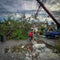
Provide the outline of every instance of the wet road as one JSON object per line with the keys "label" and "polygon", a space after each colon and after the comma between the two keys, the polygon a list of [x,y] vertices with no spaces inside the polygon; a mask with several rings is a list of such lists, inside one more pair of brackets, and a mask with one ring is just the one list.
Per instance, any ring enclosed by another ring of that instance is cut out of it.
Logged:
{"label": "wet road", "polygon": [[[31,60],[33,59],[30,57],[28,57],[28,59],[25,58],[27,57],[25,57],[20,53],[9,53],[5,54],[4,52],[4,48],[9,47],[15,46],[16,45],[23,44],[27,43],[27,39],[26,41],[19,41],[9,40],[11,41],[7,41],[3,43],[0,42],[0,60]],[[35,58],[34,60],[60,60],[60,55],[52,52],[52,50],[46,47],[45,51],[41,52],[39,52],[39,54],[38,59]]]}

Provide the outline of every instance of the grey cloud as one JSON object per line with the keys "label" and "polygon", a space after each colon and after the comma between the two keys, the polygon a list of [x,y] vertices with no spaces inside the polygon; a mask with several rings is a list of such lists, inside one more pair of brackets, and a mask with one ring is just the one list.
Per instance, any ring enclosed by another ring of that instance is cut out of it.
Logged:
{"label": "grey cloud", "polygon": [[16,12],[18,10],[22,10],[22,2],[21,1],[23,0],[17,0],[19,1],[15,0],[0,0],[0,12],[9,12],[7,11],[11,12],[15,11]]}
{"label": "grey cloud", "polygon": [[[12,13],[10,12],[16,13],[14,12],[23,13],[25,11],[25,12],[30,14],[30,13],[34,13],[34,11],[33,10],[29,11],[26,10],[26,11],[23,9],[25,7],[21,5],[25,4],[23,3],[28,1],[29,2],[33,2],[37,0],[0,0],[0,14],[5,13]],[[60,3],[60,0],[42,0],[48,4],[53,5],[54,5],[58,3]],[[55,11],[55,13],[53,10],[53,14],[57,16],[57,15],[60,16],[60,13]],[[31,12],[31,11],[32,11],[33,12]]]}
{"label": "grey cloud", "polygon": [[46,4],[47,3],[51,5],[52,4],[53,5],[57,3],[60,3],[60,0],[46,0]]}
{"label": "grey cloud", "polygon": [[52,11],[52,13],[60,16],[60,11]]}
{"label": "grey cloud", "polygon": [[56,18],[60,19],[59,16],[60,18],[60,11],[51,11],[51,12],[54,16]]}

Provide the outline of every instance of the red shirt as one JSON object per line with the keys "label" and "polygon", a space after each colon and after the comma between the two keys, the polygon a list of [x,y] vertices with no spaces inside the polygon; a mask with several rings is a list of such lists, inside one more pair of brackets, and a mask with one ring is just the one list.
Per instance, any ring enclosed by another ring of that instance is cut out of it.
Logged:
{"label": "red shirt", "polygon": [[33,37],[33,32],[30,32],[29,35],[31,37]]}

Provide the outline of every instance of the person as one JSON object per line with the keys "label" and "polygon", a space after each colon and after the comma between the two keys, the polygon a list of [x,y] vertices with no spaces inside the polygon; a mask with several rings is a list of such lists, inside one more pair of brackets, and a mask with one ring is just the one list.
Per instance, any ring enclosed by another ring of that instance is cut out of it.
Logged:
{"label": "person", "polygon": [[29,34],[29,41],[32,41],[33,39],[33,31],[30,31]]}
{"label": "person", "polygon": [[53,30],[53,28],[49,26],[48,28],[48,32],[52,32]]}

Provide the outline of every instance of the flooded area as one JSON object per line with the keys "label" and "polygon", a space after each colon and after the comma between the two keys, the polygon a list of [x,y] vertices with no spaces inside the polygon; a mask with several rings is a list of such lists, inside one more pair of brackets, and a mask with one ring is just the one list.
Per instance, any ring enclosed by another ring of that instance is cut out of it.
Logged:
{"label": "flooded area", "polygon": [[60,60],[60,0],[0,0],[0,60]]}
{"label": "flooded area", "polygon": [[[37,43],[38,45],[36,45],[37,46],[37,48],[34,47],[33,50],[32,50],[32,47],[30,45],[27,44],[27,45],[25,45],[27,43],[27,41],[9,41],[4,43],[0,43],[0,46],[1,48],[0,48],[0,60],[60,60],[60,53],[54,53],[53,50],[46,46],[44,43],[41,43],[41,44],[39,43],[39,44]],[[34,44],[36,44],[35,42]],[[42,46],[42,44],[44,45]],[[38,47],[38,45],[40,46]],[[6,43],[8,43],[6,44]],[[13,43],[13,44],[12,44]],[[40,45],[39,44],[40,44]],[[41,45],[41,46],[40,45]],[[32,51],[31,50],[32,50]]]}

